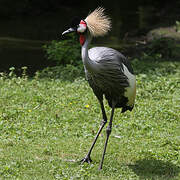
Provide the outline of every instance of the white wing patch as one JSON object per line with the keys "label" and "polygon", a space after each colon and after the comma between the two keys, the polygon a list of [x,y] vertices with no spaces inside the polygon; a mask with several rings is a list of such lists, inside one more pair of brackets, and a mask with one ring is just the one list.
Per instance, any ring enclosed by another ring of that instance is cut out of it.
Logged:
{"label": "white wing patch", "polygon": [[135,98],[136,94],[136,80],[135,75],[131,74],[125,65],[123,64],[124,73],[128,79],[129,85],[129,87],[125,88],[126,90],[124,96],[128,98],[128,102],[127,105],[131,107],[134,105]]}

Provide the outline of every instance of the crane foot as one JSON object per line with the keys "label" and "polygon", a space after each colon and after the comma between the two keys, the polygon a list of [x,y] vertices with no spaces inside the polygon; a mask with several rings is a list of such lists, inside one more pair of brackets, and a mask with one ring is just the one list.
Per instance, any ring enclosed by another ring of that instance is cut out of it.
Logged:
{"label": "crane foot", "polygon": [[89,155],[88,155],[79,162],[82,164],[85,162],[87,162],[89,165],[92,161]]}

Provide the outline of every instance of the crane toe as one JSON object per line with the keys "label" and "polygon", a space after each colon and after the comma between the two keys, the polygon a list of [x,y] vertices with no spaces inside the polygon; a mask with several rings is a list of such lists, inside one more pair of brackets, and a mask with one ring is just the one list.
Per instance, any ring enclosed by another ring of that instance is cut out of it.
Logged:
{"label": "crane toe", "polygon": [[89,164],[93,161],[91,160],[90,156],[88,156],[88,155],[79,162],[82,164],[86,162]]}

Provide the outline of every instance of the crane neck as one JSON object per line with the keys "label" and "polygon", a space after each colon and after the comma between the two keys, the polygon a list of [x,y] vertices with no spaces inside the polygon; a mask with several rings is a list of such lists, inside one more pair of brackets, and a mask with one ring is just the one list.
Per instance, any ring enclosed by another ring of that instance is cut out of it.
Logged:
{"label": "crane neck", "polygon": [[95,61],[91,60],[88,53],[88,46],[91,41],[91,37],[87,36],[89,35],[84,35],[84,39],[85,38],[83,45],[82,43],[81,54],[83,63],[86,69],[90,71],[94,71],[96,69],[96,65]]}
{"label": "crane neck", "polygon": [[[84,43],[80,45],[82,45],[81,52],[81,54],[83,62],[84,64],[88,59],[89,61],[88,47],[90,41],[88,37],[84,35],[80,35],[83,36],[84,36]],[[82,38],[81,36],[80,38]]]}

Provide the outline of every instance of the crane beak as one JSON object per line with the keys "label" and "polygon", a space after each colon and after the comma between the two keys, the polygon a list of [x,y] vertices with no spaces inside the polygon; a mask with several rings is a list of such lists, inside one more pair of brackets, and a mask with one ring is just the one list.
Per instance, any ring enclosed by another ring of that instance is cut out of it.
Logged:
{"label": "crane beak", "polygon": [[66,34],[68,34],[72,32],[75,32],[77,30],[74,28],[69,28],[69,29],[63,32],[62,35],[62,36]]}

